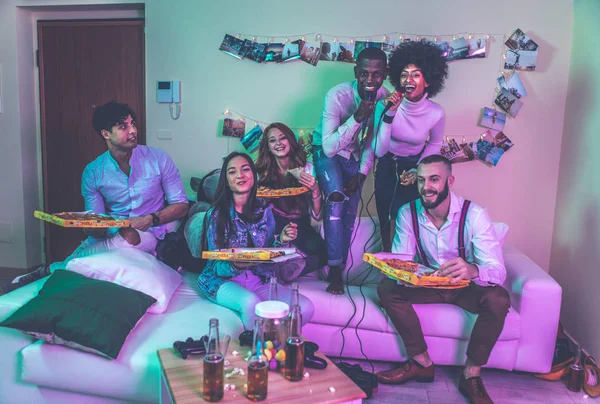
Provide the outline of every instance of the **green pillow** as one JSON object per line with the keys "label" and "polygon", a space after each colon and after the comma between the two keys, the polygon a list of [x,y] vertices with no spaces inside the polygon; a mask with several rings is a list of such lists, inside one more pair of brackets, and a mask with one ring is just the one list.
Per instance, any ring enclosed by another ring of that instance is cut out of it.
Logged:
{"label": "green pillow", "polygon": [[16,329],[52,344],[64,345],[113,358],[117,357],[127,337],[152,304],[156,302],[154,298],[141,292],[109,282],[89,278],[69,270],[58,270],[52,274],[37,295],[0,324],[2,326]]}

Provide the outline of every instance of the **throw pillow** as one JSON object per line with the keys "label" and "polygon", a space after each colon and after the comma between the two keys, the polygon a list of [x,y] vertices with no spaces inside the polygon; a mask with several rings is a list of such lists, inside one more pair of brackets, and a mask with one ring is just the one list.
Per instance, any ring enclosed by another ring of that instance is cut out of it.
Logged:
{"label": "throw pillow", "polygon": [[57,270],[47,281],[37,295],[0,324],[2,326],[16,329],[52,344],[63,345],[116,359],[127,337],[154,302],[154,298],[143,293],[108,282],[87,278],[82,275],[66,270]]}
{"label": "throw pillow", "polygon": [[147,312],[159,315],[165,311],[173,294],[182,282],[181,275],[165,264],[158,260],[152,255],[133,248],[127,248],[108,251],[84,257],[72,259],[67,265],[67,270],[73,271],[90,278],[107,281],[142,292],[156,299],[156,303]]}

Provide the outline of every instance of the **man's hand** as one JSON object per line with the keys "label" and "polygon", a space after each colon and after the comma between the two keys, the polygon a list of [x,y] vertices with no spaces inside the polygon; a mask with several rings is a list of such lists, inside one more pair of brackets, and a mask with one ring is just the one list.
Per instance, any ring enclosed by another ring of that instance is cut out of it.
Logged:
{"label": "man's hand", "polygon": [[152,215],[145,215],[147,216],[135,217],[130,217],[129,219],[130,223],[130,227],[140,231],[147,231],[149,227],[153,225]]}
{"label": "man's hand", "polygon": [[297,237],[298,232],[297,228],[297,224],[293,222],[289,222],[283,229],[280,236],[280,241],[283,243],[287,243],[292,241],[296,239]]}
{"label": "man's hand", "polygon": [[344,188],[344,192],[348,195],[352,195],[359,190],[359,185],[363,183],[366,177],[366,175],[362,173],[360,173],[350,179]]}
{"label": "man's hand", "polygon": [[368,119],[372,114],[374,109],[375,103],[374,101],[362,100],[361,99],[361,103],[359,105],[358,110],[354,113],[354,117],[355,121],[361,123],[364,119]]}
{"label": "man's hand", "polygon": [[444,263],[440,267],[433,275],[436,276],[441,276],[454,278],[450,283],[456,283],[460,280],[470,280],[479,276],[479,272],[478,267],[474,264],[469,263],[465,261],[462,258],[458,257]]}
{"label": "man's hand", "polygon": [[392,106],[390,107],[389,111],[396,111],[404,97],[400,92],[394,91],[389,96],[384,99],[384,105],[386,105],[387,107],[388,102],[392,102]]}

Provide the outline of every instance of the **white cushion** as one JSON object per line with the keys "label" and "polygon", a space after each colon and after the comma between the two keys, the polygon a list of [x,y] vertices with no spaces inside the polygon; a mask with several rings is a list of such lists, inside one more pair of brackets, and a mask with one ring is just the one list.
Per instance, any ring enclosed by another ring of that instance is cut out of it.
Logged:
{"label": "white cushion", "polygon": [[509,232],[509,227],[507,224],[500,222],[495,222],[493,223],[494,227],[494,230],[501,247],[505,246],[504,245]]}
{"label": "white cushion", "polygon": [[142,292],[154,298],[158,301],[148,309],[148,313],[159,314],[165,311],[174,292],[181,283],[181,275],[168,266],[158,260],[153,256],[138,249],[128,248],[108,251],[80,258],[74,258],[67,265],[67,270],[73,271],[90,278],[107,281]]}

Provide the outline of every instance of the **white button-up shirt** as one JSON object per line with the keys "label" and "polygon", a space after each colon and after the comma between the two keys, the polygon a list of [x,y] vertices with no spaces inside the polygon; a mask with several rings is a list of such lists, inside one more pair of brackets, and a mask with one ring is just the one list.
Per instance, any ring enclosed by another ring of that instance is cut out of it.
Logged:
{"label": "white button-up shirt", "polygon": [[[479,269],[479,276],[472,281],[479,285],[484,286],[502,285],[506,277],[506,272],[500,244],[496,236],[492,222],[485,208],[471,202],[468,212],[464,232],[466,261],[477,265]],[[458,246],[458,232],[460,217],[464,199],[450,192],[450,207],[448,216],[446,221],[439,230],[435,226],[427,216],[420,200],[416,201],[417,213],[422,247],[430,266],[436,269],[449,260],[459,257]],[[398,254],[405,255],[402,259],[411,260],[418,260],[416,241],[409,204],[405,204],[400,208],[396,221],[396,233],[393,241],[392,252]]]}
{"label": "white button-up shirt", "polygon": [[[358,82],[356,81],[339,84],[328,91],[321,119],[313,134],[313,145],[322,146],[324,154],[331,158],[337,154],[347,159],[353,155],[360,164],[359,172],[367,175],[374,162],[374,153],[371,145],[373,119],[372,115],[367,122],[369,126],[368,139],[364,144],[361,150],[359,133],[362,127],[361,123],[355,121],[353,114],[357,111],[361,101],[358,91]],[[376,94],[376,100],[382,100],[390,93],[383,85]]]}

